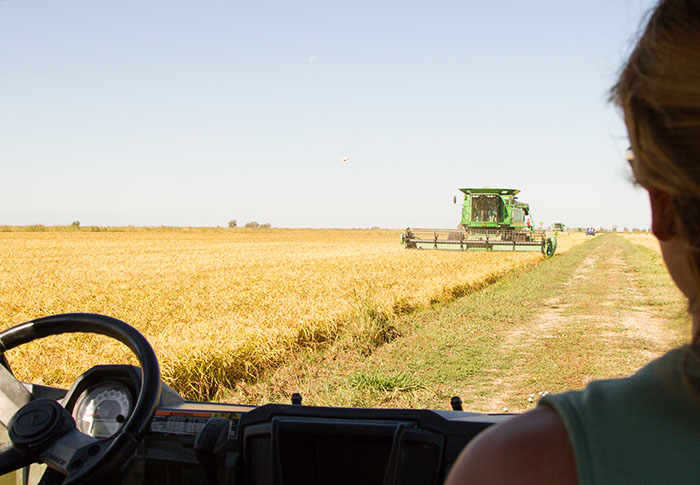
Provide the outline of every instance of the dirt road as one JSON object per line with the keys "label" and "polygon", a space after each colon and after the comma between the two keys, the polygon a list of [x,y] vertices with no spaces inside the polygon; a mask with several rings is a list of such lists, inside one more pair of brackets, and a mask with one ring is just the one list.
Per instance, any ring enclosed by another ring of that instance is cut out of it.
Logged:
{"label": "dirt road", "polygon": [[[532,405],[542,393],[583,386],[592,379],[624,376],[634,372],[644,364],[683,342],[687,334],[683,327],[673,323],[674,316],[678,317],[677,307],[671,316],[659,311],[658,299],[664,297],[677,303],[683,299],[669,284],[663,273],[644,274],[644,269],[639,267],[639,258],[651,258],[638,248],[630,246],[618,238],[609,237],[593,247],[561,284],[562,292],[539,303],[532,319],[501,332],[502,344],[498,347],[502,360],[513,362],[507,369],[492,370],[488,388],[492,389],[491,398],[482,404],[488,409],[520,411]],[[548,379],[535,377],[546,368]],[[650,282],[650,276],[656,276],[657,283]]]}

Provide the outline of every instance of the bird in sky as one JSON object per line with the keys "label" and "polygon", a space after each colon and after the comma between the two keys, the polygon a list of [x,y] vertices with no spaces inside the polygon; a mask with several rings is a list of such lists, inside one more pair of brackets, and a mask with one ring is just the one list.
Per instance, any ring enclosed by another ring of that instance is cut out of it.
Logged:
{"label": "bird in sky", "polygon": [[350,157],[344,156],[346,157],[341,157],[341,162],[343,163],[347,163],[349,161]]}

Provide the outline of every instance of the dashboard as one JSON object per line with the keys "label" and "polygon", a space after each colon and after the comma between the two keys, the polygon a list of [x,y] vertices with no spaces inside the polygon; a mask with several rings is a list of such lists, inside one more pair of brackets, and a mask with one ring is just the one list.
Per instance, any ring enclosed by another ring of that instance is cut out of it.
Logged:
{"label": "dashboard", "polygon": [[[438,484],[443,482],[451,466],[466,443],[488,426],[508,419],[511,415],[491,415],[450,410],[345,408],[306,406],[299,404],[272,404],[253,406],[187,401],[165,384],[161,382],[161,398],[148,431],[122,472],[122,483],[127,483],[287,485],[346,484],[382,485],[415,483]],[[126,365],[95,366],[77,379],[68,391],[30,384],[30,391],[37,396],[58,399],[74,418],[79,431],[100,439],[107,439],[119,430],[131,412],[140,384],[140,368]]]}

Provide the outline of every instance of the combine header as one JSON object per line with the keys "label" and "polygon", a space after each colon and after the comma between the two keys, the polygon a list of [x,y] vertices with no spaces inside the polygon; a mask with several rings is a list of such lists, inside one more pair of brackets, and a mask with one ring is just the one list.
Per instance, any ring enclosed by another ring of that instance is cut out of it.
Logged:
{"label": "combine header", "polygon": [[407,228],[400,238],[405,248],[426,249],[507,251],[540,251],[548,257],[552,256],[556,249],[557,241],[555,236],[547,236],[544,230],[534,230],[529,205],[516,199],[517,189],[471,188],[460,188],[464,195],[461,221],[457,230],[441,229],[427,229]]}

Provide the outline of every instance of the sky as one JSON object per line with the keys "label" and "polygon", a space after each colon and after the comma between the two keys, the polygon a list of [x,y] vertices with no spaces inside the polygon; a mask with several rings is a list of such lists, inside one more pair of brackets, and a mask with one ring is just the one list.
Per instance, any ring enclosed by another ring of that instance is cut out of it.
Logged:
{"label": "sky", "polygon": [[534,1],[239,1],[123,0],[0,0],[0,225],[48,224],[121,225],[226,226],[228,221],[269,223],[276,227],[456,227],[461,207],[452,203],[460,187],[501,187],[521,189],[520,200],[529,203],[536,223],[647,229],[651,221],[645,192],[632,184],[623,154],[629,144],[619,111],[608,102],[608,93],[652,3],[646,0]]}

